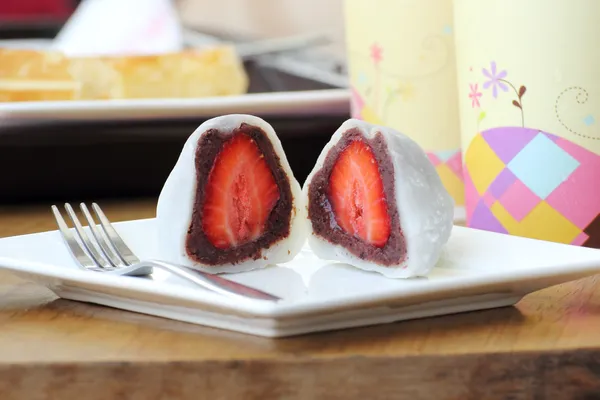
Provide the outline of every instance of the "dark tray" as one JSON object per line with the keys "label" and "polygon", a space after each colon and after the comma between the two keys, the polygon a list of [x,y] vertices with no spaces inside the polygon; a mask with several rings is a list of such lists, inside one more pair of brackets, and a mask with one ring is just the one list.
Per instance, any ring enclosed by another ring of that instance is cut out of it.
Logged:
{"label": "dark tray", "polygon": [[[80,199],[98,199],[104,197],[157,197],[168,174],[176,161],[186,139],[205,119],[194,119],[123,121],[50,122],[40,125],[0,126],[0,203],[44,202]],[[280,115],[274,116],[262,115],[277,131],[294,173],[299,181],[303,182],[316,160],[323,146],[341,123],[349,117],[349,112],[335,115],[317,116],[311,118]],[[259,71],[252,79],[253,92],[259,92],[265,74],[269,74],[268,78],[293,90],[326,88],[321,84],[286,75],[275,71]]]}
{"label": "dark tray", "polygon": [[[0,203],[37,202],[124,197],[158,196],[164,182],[175,163],[185,141],[202,120],[149,121],[137,122],[66,124],[47,126],[41,131],[37,128],[7,128],[0,136]],[[286,154],[297,179],[302,183],[313,166],[322,148],[334,131],[349,116],[341,115],[306,119],[264,116],[279,134]]]}
{"label": "dark tray", "polygon": [[[206,119],[199,119],[63,122],[0,127],[0,204],[31,202],[43,202],[111,197],[137,197],[158,196],[164,182],[175,163],[186,139]],[[338,115],[316,116],[312,118],[280,115],[275,116],[259,115],[271,123],[279,135],[294,173],[302,183],[313,166],[323,146],[341,123],[349,117],[349,110]],[[249,93],[329,89],[335,88],[319,82],[294,76],[247,61],[245,65],[250,78]],[[20,37],[52,37],[59,27],[42,31],[20,31]],[[0,31],[0,38],[15,37],[14,32]]]}

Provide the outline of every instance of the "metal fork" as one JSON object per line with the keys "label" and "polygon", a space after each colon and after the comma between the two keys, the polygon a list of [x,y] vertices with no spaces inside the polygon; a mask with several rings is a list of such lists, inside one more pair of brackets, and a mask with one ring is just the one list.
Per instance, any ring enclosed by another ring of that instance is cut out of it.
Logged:
{"label": "metal fork", "polygon": [[70,204],[66,202],[65,209],[73,224],[75,236],[56,206],[51,207],[60,232],[73,257],[83,270],[127,276],[147,276],[152,274],[154,268],[162,269],[183,278],[211,291],[231,297],[276,301],[281,299],[273,295],[215,275],[158,260],[140,260],[130,249],[114,228],[99,206],[95,203],[91,204],[94,212],[100,223],[102,230],[98,229],[97,225],[85,203],[81,203],[80,207],[92,234],[93,240],[87,234]]}

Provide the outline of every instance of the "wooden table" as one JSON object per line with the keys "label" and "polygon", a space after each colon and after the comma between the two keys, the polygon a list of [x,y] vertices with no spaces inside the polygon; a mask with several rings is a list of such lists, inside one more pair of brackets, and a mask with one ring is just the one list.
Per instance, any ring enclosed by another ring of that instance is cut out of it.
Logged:
{"label": "wooden table", "polygon": [[[514,307],[283,339],[260,338],[58,299],[47,289],[0,272],[0,399],[75,399],[85,394],[85,399],[256,399],[329,398],[352,399],[453,399],[457,400],[518,399],[600,399],[600,285],[596,277],[566,284],[531,294]],[[5,236],[55,229],[47,204],[38,207],[0,208],[0,235]],[[120,220],[154,216],[154,200],[125,202],[101,202],[111,219]]]}

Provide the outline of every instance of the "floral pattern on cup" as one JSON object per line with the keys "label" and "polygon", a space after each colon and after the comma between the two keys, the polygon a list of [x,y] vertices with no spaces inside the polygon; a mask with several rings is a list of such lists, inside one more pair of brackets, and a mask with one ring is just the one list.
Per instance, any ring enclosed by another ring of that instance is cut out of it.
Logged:
{"label": "floral pattern on cup", "polygon": [[[431,84],[432,80],[445,75],[453,64],[451,49],[451,41],[446,37],[452,33],[451,29],[440,29],[440,33],[425,37],[419,44],[417,52],[411,55],[411,61],[399,67],[392,54],[393,48],[385,48],[378,39],[372,41],[362,48],[348,49],[351,74],[351,104],[352,116],[378,125],[393,126],[399,115],[393,113],[397,110],[406,110],[405,106],[420,110],[431,107],[427,98],[437,94],[436,88]],[[464,186],[462,180],[462,153],[457,142],[448,148],[436,148],[432,149],[423,146],[446,188],[454,199],[458,208],[464,206]],[[421,130],[431,129],[425,120]],[[420,125],[412,120],[411,124]],[[413,132],[402,132],[409,135]]]}
{"label": "floral pattern on cup", "polygon": [[[480,110],[477,117],[477,133],[465,149],[463,170],[464,176],[467,225],[474,228],[570,244],[600,248],[600,204],[597,200],[596,182],[600,181],[600,157],[582,146],[559,136],[534,127],[526,127],[522,100],[528,89],[523,85],[518,87],[508,80],[508,71],[498,68],[495,62],[491,62],[489,67],[481,69],[480,81],[470,82],[468,96],[473,109],[480,108],[480,99],[488,97],[496,101],[502,101],[512,90],[511,105],[519,109],[521,113],[521,126],[496,126],[480,130],[480,125],[486,117],[486,111]],[[555,100],[556,116],[567,131],[578,134],[560,119],[559,106],[564,96],[574,93],[577,104],[585,104],[589,94],[584,88],[571,87],[562,91]],[[594,123],[593,115],[583,117],[587,126]],[[478,91],[479,83],[483,84],[483,94]]]}
{"label": "floral pattern on cup", "polygon": [[[518,90],[515,85],[506,79],[509,73],[505,70],[499,71],[495,61],[492,61],[489,68],[482,68],[482,73],[484,78],[483,85],[483,90],[491,90],[493,98],[496,100],[501,92],[508,92],[510,87],[515,92],[516,98],[512,100],[511,104],[521,110],[521,126],[524,127],[525,125],[524,113],[522,99],[526,92],[527,88],[523,85],[521,85]],[[470,90],[469,97],[472,102],[472,108],[480,108],[480,103],[479,99],[483,94],[478,91],[478,82],[473,83],[469,83]]]}

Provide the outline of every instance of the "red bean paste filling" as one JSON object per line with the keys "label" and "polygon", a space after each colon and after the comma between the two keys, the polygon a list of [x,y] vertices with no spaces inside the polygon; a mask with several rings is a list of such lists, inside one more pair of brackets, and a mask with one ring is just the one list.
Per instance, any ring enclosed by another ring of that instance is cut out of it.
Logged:
{"label": "red bean paste filling", "polygon": [[236,264],[251,259],[256,260],[262,256],[261,251],[284,238],[289,237],[292,207],[292,195],[289,180],[282,167],[278,156],[275,152],[272,144],[263,130],[257,127],[242,123],[239,128],[233,131],[233,135],[242,133],[251,137],[257,145],[269,167],[279,188],[280,197],[265,224],[265,229],[262,235],[256,240],[225,250],[217,248],[211,244],[202,228],[202,212],[205,199],[205,187],[212,167],[225,142],[233,136],[227,132],[222,132],[216,129],[210,129],[200,137],[196,151],[195,160],[197,185],[190,226],[187,233],[186,244],[186,250],[189,257],[193,260],[208,265],[218,265],[226,263]]}
{"label": "red bean paste filling", "polygon": [[[406,243],[400,227],[399,215],[396,204],[394,185],[394,168],[386,146],[385,140],[379,131],[372,139],[366,139],[358,129],[354,128],[345,132],[339,142],[328,152],[323,166],[313,177],[308,189],[309,204],[308,209],[308,216],[312,223],[313,233],[335,245],[341,245],[354,255],[362,259],[382,265],[387,266],[398,264],[406,258]],[[352,142],[359,140],[370,146],[377,161],[387,201],[391,227],[390,237],[383,247],[379,248],[363,241],[361,239],[347,233],[337,224],[331,203],[328,194],[328,183],[334,164],[343,150]]]}

